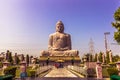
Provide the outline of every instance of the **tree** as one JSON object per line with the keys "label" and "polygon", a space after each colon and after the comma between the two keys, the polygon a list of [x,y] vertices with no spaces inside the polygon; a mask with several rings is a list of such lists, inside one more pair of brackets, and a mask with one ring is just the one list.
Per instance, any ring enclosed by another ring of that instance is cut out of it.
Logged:
{"label": "tree", "polygon": [[120,56],[119,55],[115,55],[114,57],[113,55],[113,62],[116,62],[120,60]]}
{"label": "tree", "polygon": [[29,64],[29,55],[27,53],[26,58],[26,62],[28,66]]}
{"label": "tree", "polygon": [[107,51],[106,54],[106,63],[110,63],[109,55],[109,51]]}
{"label": "tree", "polygon": [[94,62],[97,62],[97,55],[99,54],[96,53],[94,58]]}
{"label": "tree", "polygon": [[17,55],[17,53],[15,53],[15,64],[19,64],[20,60]]}
{"label": "tree", "polygon": [[99,55],[99,61],[102,62],[102,54],[104,53],[100,52]]}
{"label": "tree", "polygon": [[24,61],[24,56],[25,55],[21,54],[21,61]]}
{"label": "tree", "polygon": [[8,56],[9,50],[7,50],[6,55],[6,59],[8,62]]}
{"label": "tree", "polygon": [[112,26],[118,31],[114,32],[114,39],[118,42],[116,43],[120,44],[120,7],[115,11],[114,16],[115,22],[112,22]]}
{"label": "tree", "polygon": [[20,62],[20,60],[18,56],[16,56],[16,64],[19,64]]}
{"label": "tree", "polygon": [[93,56],[90,52],[89,54],[89,62],[92,62],[93,60]]}
{"label": "tree", "polygon": [[8,62],[13,63],[12,53],[10,51],[8,54]]}

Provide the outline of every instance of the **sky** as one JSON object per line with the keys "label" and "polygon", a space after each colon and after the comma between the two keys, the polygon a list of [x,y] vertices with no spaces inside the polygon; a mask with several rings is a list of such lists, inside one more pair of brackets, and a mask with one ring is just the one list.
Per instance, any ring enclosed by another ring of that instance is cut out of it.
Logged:
{"label": "sky", "polygon": [[55,32],[55,25],[58,20],[61,20],[64,24],[65,28],[64,32],[69,34],[71,35],[72,45],[72,49],[74,49],[79,50],[79,54],[82,55],[85,53],[89,53],[90,45],[90,39],[92,39],[94,43],[94,49],[95,53],[99,53],[100,51],[105,52],[104,33],[106,32],[110,32],[110,35],[107,35],[108,45],[108,49],[112,49],[113,55],[120,53],[120,45],[113,45],[110,43],[116,43],[113,37],[115,30],[110,23],[115,21],[113,17],[114,13],[118,8],[120,5],[120,1],[118,0],[0,0],[0,52],[6,52],[6,50],[10,50],[14,55],[14,53],[23,54],[29,54],[35,56],[40,56],[40,51],[43,50],[47,50],[48,48],[48,42],[49,36],[50,34]]}

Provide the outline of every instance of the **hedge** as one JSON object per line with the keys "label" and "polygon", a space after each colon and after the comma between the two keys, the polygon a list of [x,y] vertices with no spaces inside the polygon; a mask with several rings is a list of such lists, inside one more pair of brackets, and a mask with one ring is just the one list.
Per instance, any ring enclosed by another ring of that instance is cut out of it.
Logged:
{"label": "hedge", "polygon": [[11,75],[8,75],[4,76],[0,76],[0,80],[13,80],[13,76]]}
{"label": "hedge", "polygon": [[107,68],[107,73],[108,71],[109,76],[116,75],[118,75],[118,71],[117,68],[113,68],[115,67],[111,68]]}
{"label": "hedge", "polygon": [[16,71],[17,67],[9,66],[11,67],[9,67],[4,70],[4,74],[7,75],[13,75],[14,78],[16,75]]}

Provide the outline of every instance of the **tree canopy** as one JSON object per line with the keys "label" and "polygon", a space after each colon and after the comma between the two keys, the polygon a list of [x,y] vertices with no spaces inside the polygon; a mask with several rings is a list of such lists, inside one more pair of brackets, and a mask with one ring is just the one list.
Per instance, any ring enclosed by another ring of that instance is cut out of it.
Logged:
{"label": "tree canopy", "polygon": [[120,44],[120,7],[115,11],[114,16],[115,21],[113,23],[112,21],[112,26],[118,31],[114,32],[114,39],[118,42],[116,43]]}

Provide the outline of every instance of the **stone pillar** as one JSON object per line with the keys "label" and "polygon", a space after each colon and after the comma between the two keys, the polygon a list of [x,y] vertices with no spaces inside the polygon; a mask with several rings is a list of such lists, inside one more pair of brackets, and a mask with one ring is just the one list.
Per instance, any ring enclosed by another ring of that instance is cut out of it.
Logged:
{"label": "stone pillar", "polygon": [[102,79],[103,78],[102,73],[102,69],[101,62],[97,62],[96,65],[96,69],[97,79]]}
{"label": "stone pillar", "polygon": [[27,77],[26,67],[26,63],[27,62],[23,61],[19,64],[21,64],[20,67],[20,71],[21,71],[20,75],[21,79],[25,79],[23,78]]}
{"label": "stone pillar", "polygon": [[97,53],[97,62],[99,62],[99,55]]}
{"label": "stone pillar", "polygon": [[3,67],[4,69],[8,67],[10,64],[10,62],[6,61],[4,62],[3,63]]}
{"label": "stone pillar", "polygon": [[120,61],[116,63],[116,66],[118,70],[118,74],[120,77]]}
{"label": "stone pillar", "polygon": [[110,49],[109,54],[110,63],[112,63],[112,51]]}

